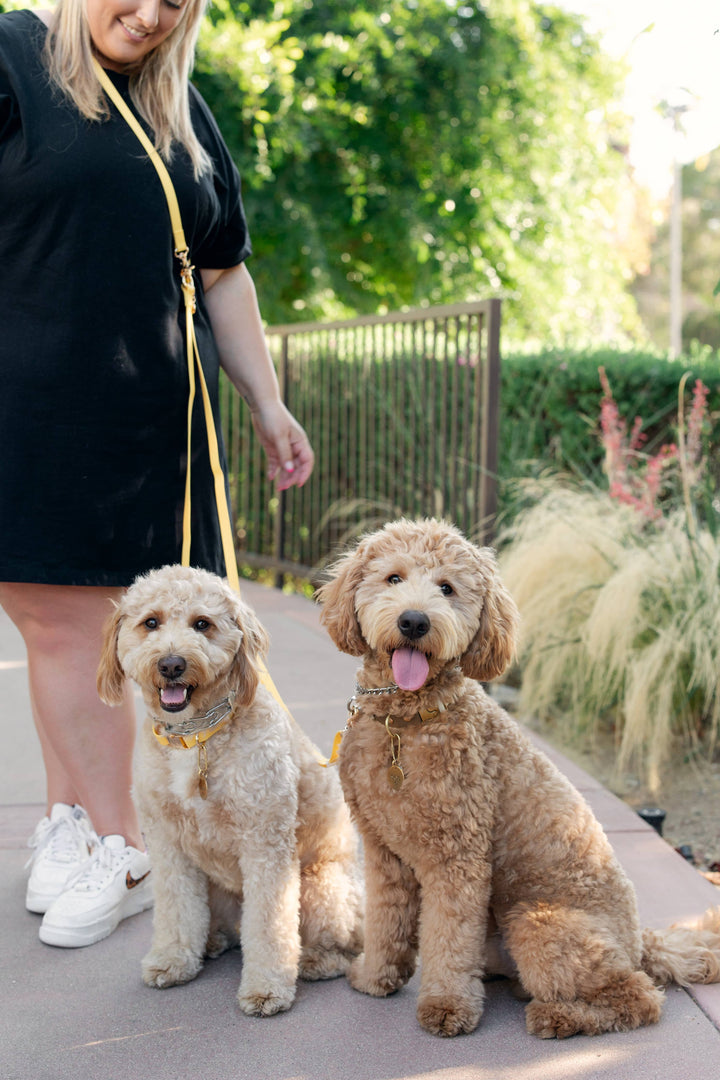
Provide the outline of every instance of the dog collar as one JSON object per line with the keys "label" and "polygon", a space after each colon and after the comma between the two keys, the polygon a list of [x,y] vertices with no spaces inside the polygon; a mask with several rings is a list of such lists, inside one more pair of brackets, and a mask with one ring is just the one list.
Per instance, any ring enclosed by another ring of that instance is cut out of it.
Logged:
{"label": "dog collar", "polygon": [[[422,723],[436,719],[446,711],[446,705],[441,702],[436,708],[428,709],[421,709],[410,715],[398,717],[391,714],[384,716],[377,716],[373,718],[384,724],[388,721],[392,723],[401,722],[409,723],[417,719]],[[371,694],[379,694],[391,692],[400,688],[396,686],[374,689],[365,689],[356,684],[356,692],[347,703],[351,721],[360,710],[360,706],[357,701],[356,693]]]}
{"label": "dog collar", "polygon": [[[390,728],[390,723],[411,722],[416,719],[423,723],[436,719],[446,711],[446,705],[441,702],[436,708],[419,710],[407,717],[397,717],[390,715],[372,717],[377,721],[384,724],[390,738],[393,751],[393,763],[389,772],[389,781],[395,790],[399,790],[404,778],[397,757],[400,739]],[[324,767],[331,766],[337,763],[343,735],[350,730],[357,715],[362,710],[356,698],[358,694],[375,695],[394,692],[400,689],[396,684],[379,688],[365,688],[356,682],[355,692],[347,704],[349,716],[344,729],[336,733],[329,759],[319,762]]]}
{"label": "dog collar", "polygon": [[228,696],[204,714],[176,724],[164,723],[157,723],[152,727],[153,734],[161,745],[187,749],[197,746],[198,752],[198,791],[203,800],[207,799],[208,789],[207,779],[208,773],[208,758],[205,744],[214,734],[225,726],[232,713],[236,692],[231,690]]}
{"label": "dog collar", "polygon": [[203,714],[175,724],[168,722],[158,722],[152,727],[153,734],[161,745],[185,749],[190,749],[209,740],[214,734],[225,726],[231,715],[236,695],[236,691],[231,691],[227,697]]}
{"label": "dog collar", "polygon": [[384,724],[401,722],[409,723],[418,718],[421,722],[427,722],[439,718],[441,714],[446,711],[446,707],[442,702],[436,708],[430,709],[422,709],[409,716],[404,716],[400,717],[391,715],[384,717],[375,717],[375,719]]}

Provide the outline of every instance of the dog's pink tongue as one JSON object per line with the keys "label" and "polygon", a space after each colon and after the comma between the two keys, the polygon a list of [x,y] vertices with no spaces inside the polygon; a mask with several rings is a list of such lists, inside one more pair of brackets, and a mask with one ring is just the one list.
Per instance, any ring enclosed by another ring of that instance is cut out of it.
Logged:
{"label": "dog's pink tongue", "polygon": [[391,662],[395,681],[400,688],[409,691],[415,691],[423,685],[429,675],[429,664],[425,654],[415,649],[405,647],[394,650]]}
{"label": "dog's pink tongue", "polygon": [[178,705],[184,703],[186,696],[186,688],[181,685],[163,687],[161,691],[161,702],[165,705]]}

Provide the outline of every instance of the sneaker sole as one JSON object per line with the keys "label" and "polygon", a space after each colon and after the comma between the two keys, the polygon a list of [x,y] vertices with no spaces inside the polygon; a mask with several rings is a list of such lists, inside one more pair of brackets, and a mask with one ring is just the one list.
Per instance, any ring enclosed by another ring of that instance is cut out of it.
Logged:
{"label": "sneaker sole", "polygon": [[153,902],[151,887],[148,881],[147,887],[143,886],[125,896],[122,902],[99,919],[81,926],[72,927],[49,923],[44,919],[39,930],[39,938],[43,943],[57,947],[74,948],[89,946],[109,936],[123,920],[150,908]]}
{"label": "sneaker sole", "polygon": [[28,889],[26,896],[26,909],[30,912],[38,914],[44,914],[55,899],[60,895],[60,891],[53,894],[36,892],[37,891]]}

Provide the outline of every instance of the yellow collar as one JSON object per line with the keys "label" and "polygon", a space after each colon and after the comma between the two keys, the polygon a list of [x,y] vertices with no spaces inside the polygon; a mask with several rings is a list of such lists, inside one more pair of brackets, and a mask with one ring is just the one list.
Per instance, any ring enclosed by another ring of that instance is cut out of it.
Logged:
{"label": "yellow collar", "polygon": [[236,691],[231,691],[228,696],[204,714],[175,724],[159,722],[153,725],[152,733],[161,745],[185,749],[190,749],[207,741],[227,724],[232,713]]}

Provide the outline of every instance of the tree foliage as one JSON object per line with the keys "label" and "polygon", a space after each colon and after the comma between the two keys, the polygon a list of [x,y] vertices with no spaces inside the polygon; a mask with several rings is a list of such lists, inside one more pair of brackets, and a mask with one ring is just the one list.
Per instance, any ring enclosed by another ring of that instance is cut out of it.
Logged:
{"label": "tree foliage", "polygon": [[259,0],[214,0],[202,32],[194,80],[211,106],[241,172],[254,249],[252,268],[266,318],[273,323],[499,295],[506,297],[503,319],[506,334],[547,344],[573,339],[613,339],[637,326],[634,303],[624,287],[632,275],[637,245],[626,222],[631,187],[624,157],[625,122],[615,106],[623,75],[579,17],[534,0]]}
{"label": "tree foliage", "polygon": [[201,40],[195,80],[213,109],[242,174],[255,251],[252,267],[266,316],[273,322],[504,294],[509,300],[505,316],[520,334],[546,340],[579,333],[608,336],[633,325],[633,306],[624,289],[630,263],[617,237],[616,214],[626,176],[622,125],[613,106],[621,77],[577,16],[528,0],[368,0],[359,5],[343,0],[216,0]]}

